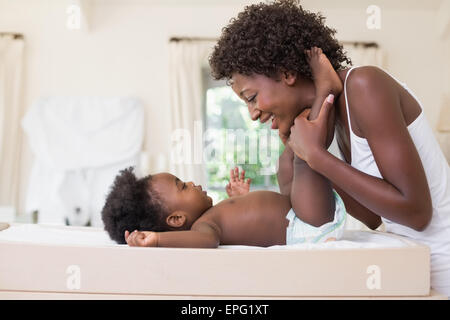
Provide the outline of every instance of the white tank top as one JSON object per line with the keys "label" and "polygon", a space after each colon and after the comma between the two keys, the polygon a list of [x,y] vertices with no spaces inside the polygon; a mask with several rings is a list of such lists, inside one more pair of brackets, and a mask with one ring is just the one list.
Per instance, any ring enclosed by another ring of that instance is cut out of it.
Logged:
{"label": "white tank top", "polygon": [[[444,155],[424,114],[422,105],[416,96],[405,84],[390,76],[402,85],[416,100],[423,112],[407,127],[420,157],[427,179],[431,195],[433,212],[431,221],[425,230],[420,232],[382,217],[382,221],[385,225],[386,231],[405,236],[429,246],[431,250],[432,285],[450,297],[450,167]],[[348,76],[356,67],[352,67],[347,73],[344,84],[344,90],[350,133],[351,157],[351,166],[370,175],[382,178],[367,140],[354,134],[351,125],[346,85]]]}

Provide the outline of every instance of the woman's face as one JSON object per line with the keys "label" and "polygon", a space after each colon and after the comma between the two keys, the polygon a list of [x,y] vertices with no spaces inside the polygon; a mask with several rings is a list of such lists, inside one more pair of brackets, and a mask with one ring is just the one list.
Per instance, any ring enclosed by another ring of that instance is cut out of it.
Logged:
{"label": "woman's face", "polygon": [[291,73],[282,73],[275,79],[264,75],[256,74],[248,76],[237,73],[233,74],[231,81],[233,91],[247,104],[251,118],[255,121],[259,119],[262,124],[272,119],[272,129],[279,129],[280,134],[288,136],[292,125],[296,116],[300,114],[305,108],[310,108],[314,100],[315,90],[313,82],[310,80],[298,77]]}

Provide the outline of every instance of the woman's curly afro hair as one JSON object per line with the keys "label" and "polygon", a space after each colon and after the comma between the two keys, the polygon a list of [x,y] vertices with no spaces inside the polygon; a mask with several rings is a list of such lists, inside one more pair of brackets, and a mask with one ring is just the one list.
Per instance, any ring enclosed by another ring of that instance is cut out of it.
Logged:
{"label": "woman's curly afro hair", "polygon": [[157,231],[167,231],[168,227],[164,220],[167,215],[167,210],[161,202],[157,194],[151,190],[151,175],[137,180],[132,167],[121,171],[116,177],[101,213],[105,229],[108,233],[111,239],[121,244],[126,243],[124,236],[125,229],[131,232],[134,230]]}
{"label": "woman's curly afro hair", "polygon": [[336,71],[345,68],[344,62],[351,65],[350,59],[344,54],[342,45],[334,38],[336,31],[324,25],[325,18],[319,13],[315,14],[304,10],[297,0],[279,0],[271,3],[261,3],[247,6],[237,17],[230,20],[230,24],[222,29],[222,34],[209,58],[213,78],[217,80],[222,79],[230,80],[234,72],[245,75],[260,74],[274,78],[281,71],[293,71],[308,79],[312,78],[311,71],[306,59],[304,51],[314,46],[319,47],[328,58]]}

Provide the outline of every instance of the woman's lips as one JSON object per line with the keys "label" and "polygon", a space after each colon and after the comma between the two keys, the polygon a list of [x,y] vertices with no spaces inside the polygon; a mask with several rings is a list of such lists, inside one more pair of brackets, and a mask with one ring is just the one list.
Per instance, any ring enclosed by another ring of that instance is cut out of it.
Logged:
{"label": "woman's lips", "polygon": [[[263,113],[263,114],[259,116],[259,118],[260,123],[265,123],[270,120],[272,121],[271,125],[271,129],[278,129],[278,122],[274,115],[270,113]],[[258,117],[255,119],[256,121],[258,118]],[[253,118],[252,119],[253,121]]]}
{"label": "woman's lips", "polygon": [[260,123],[264,123],[268,121],[272,116],[272,114],[268,113],[264,113],[264,114],[260,116],[259,121],[260,119]]}

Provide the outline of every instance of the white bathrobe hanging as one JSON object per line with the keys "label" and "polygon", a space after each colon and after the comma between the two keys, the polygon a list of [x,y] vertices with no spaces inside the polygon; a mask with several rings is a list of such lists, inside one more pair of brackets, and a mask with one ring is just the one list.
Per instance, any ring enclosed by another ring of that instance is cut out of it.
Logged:
{"label": "white bathrobe hanging", "polygon": [[26,203],[26,212],[39,211],[39,223],[47,223],[102,226],[100,214],[108,190],[119,170],[131,166],[137,166],[142,146],[143,137],[144,115],[143,107],[139,100],[132,98],[68,97],[52,97],[38,99],[32,106],[23,120],[22,124],[36,158],[31,174]]}

